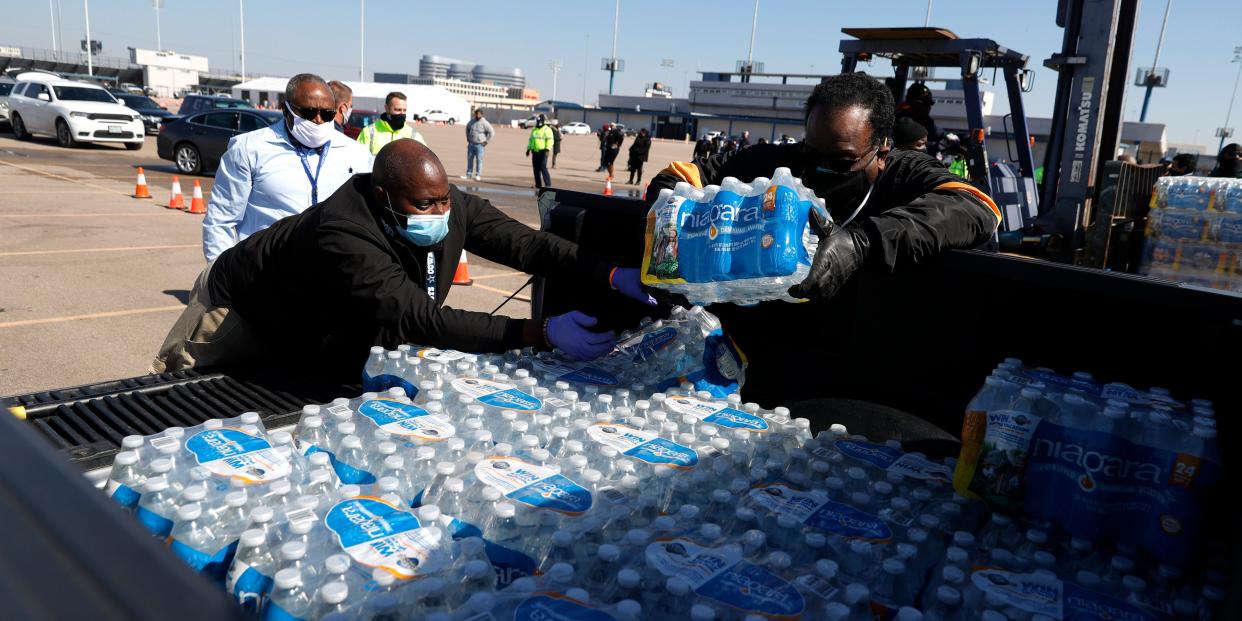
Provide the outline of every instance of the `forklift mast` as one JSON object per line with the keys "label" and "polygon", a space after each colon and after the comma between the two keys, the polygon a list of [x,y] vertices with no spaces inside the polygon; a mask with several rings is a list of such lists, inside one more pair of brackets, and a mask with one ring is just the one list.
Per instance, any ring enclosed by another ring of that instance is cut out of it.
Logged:
{"label": "forklift mast", "polygon": [[1092,205],[1103,174],[1103,163],[1114,158],[1120,138],[1125,90],[1138,10],[1139,0],[1058,0],[1056,24],[1064,29],[1062,50],[1044,61],[1043,65],[1059,72],[1048,148],[1046,152],[1041,204],[1045,206],[1038,221],[1040,227],[1058,241],[1060,259],[1070,260],[1084,244],[1085,229],[1093,219]]}
{"label": "forklift mast", "polygon": [[[856,38],[842,40],[839,49],[843,56],[842,73],[856,72],[859,62],[881,57],[891,59],[895,74],[892,88],[898,102],[905,91],[911,67],[948,67],[959,69],[963,87],[968,129],[962,138],[967,154],[967,167],[970,182],[988,193],[1002,208],[1004,222],[1003,231],[1025,229],[1038,213],[1038,193],[1036,189],[1030,135],[1022,96],[1023,88],[1029,78],[1028,57],[988,39],[962,39],[947,29],[918,27],[914,28],[843,28],[841,32]],[[1006,169],[992,166],[988,157],[986,138],[988,133],[980,95],[979,79],[981,71],[990,68],[999,70],[1004,77],[1013,123],[1013,136],[1017,162],[1017,179]]]}

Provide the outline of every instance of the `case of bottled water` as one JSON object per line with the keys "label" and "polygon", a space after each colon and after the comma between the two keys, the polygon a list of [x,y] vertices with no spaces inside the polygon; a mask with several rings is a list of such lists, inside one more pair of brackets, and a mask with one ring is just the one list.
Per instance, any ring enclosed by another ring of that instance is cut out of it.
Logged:
{"label": "case of bottled water", "polygon": [[1141,274],[1202,286],[1233,291],[1242,291],[1242,180],[1236,179],[1183,176],[1161,178],[1156,182],[1149,214],[1142,260],[1139,270]]}
{"label": "case of bottled water", "polygon": [[[1078,537],[1048,520],[1008,516],[953,490],[954,460],[937,460],[853,434],[839,424],[813,438],[809,421],[742,401],[736,391],[720,397],[688,381],[657,389],[673,362],[631,344],[626,362],[565,370],[561,360],[525,351],[475,355],[412,345],[378,355],[393,376],[415,387],[412,397],[402,385],[304,408],[293,432],[265,430],[255,414],[125,440],[108,481],[108,492],[207,579],[217,581],[241,605],[269,620],[586,620],[937,619],[1078,619],[1106,613],[1125,619],[1200,618],[1221,604],[1225,574],[1196,574],[1159,560],[1136,545]],[[667,328],[653,324],[641,327],[639,343]]]}
{"label": "case of bottled water", "polygon": [[728,176],[720,185],[698,189],[685,182],[660,193],[648,214],[642,274],[644,284],[684,295],[695,304],[722,302],[748,304],[777,299],[796,301],[788,296],[787,289],[806,278],[819,240],[807,225],[813,210],[827,222],[827,206],[785,168],[777,168],[772,178],[756,178],[749,184]]}

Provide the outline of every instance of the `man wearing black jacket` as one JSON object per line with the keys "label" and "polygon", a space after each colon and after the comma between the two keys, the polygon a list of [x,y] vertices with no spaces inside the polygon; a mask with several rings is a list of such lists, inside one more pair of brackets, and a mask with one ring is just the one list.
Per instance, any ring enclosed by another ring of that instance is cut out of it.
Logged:
{"label": "man wearing black jacket", "polygon": [[[789,290],[792,296],[811,300],[802,304],[771,302],[749,307],[721,305],[711,308],[749,361],[744,397],[768,406],[821,395],[829,368],[849,361],[833,361],[837,344],[852,321],[854,286],[851,277],[861,268],[892,272],[923,261],[951,248],[974,248],[991,238],[1000,220],[1000,211],[987,195],[951,174],[943,165],[922,152],[890,149],[894,114],[891,92],[881,83],[861,72],[830,77],[816,87],[806,105],[806,139],[796,144],[756,145],[731,154],[672,164],[653,179],[646,195],[650,202],[663,189],[684,181],[701,188],[733,176],[747,183],[757,177],[772,177],[776,167],[787,167],[828,204],[833,222],[813,222],[820,239],[809,277]],[[797,333],[781,339],[780,332],[791,329]],[[790,365],[791,356],[803,363]]]}
{"label": "man wearing black jacket", "polygon": [[575,311],[540,322],[443,307],[462,249],[521,271],[575,278],[584,283],[606,283],[623,294],[654,305],[640,286],[637,269],[623,269],[596,260],[576,244],[530,228],[503,214],[487,201],[449,185],[441,163],[431,151],[416,141],[395,141],[378,153],[372,174],[356,175],[327,200],[244,240],[208,265],[193,288],[189,305],[168,336],[151,369],[156,373],[200,365],[261,364],[312,378],[349,384],[360,375],[370,346],[379,345],[392,349],[405,342],[477,352],[496,352],[529,346],[559,349],[578,359],[591,359],[611,351],[616,339],[610,332],[594,332],[595,319]]}

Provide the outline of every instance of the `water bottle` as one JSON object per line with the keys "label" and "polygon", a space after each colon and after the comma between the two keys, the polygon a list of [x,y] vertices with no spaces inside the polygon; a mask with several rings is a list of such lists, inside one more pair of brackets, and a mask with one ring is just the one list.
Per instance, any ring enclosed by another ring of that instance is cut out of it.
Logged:
{"label": "water bottle", "polygon": [[141,491],[145,478],[141,473],[138,464],[138,453],[133,450],[124,450],[117,453],[110,471],[105,490],[109,496],[128,511],[135,511],[141,496]]}
{"label": "water bottle", "polygon": [[381,346],[374,346],[370,348],[370,354],[364,367],[363,378],[363,389],[366,391],[379,391],[387,388],[381,378],[383,374],[387,359],[385,349]]}
{"label": "water bottle", "polygon": [[317,600],[309,618],[322,619],[334,613],[346,613],[349,607],[347,601],[349,597],[349,586],[343,582],[336,581],[326,583],[319,588]]}
{"label": "water bottle", "polygon": [[264,612],[264,621],[294,621],[309,619],[313,603],[311,595],[303,586],[303,579],[301,573],[295,568],[285,568],[277,572],[274,579],[275,587],[270,601]]}
{"label": "water bottle", "polygon": [[177,509],[176,492],[169,487],[168,482],[164,475],[156,475],[147,478],[144,484],[144,492],[139,502],[136,515],[140,523],[154,536],[162,540],[167,538],[173,527]]}
{"label": "water bottle", "polygon": [[269,541],[264,531],[260,529],[251,529],[242,533],[238,550],[230,567],[226,582],[226,589],[243,608],[251,612],[258,612],[263,606],[273,586],[273,576],[276,570],[276,561],[269,548]]}

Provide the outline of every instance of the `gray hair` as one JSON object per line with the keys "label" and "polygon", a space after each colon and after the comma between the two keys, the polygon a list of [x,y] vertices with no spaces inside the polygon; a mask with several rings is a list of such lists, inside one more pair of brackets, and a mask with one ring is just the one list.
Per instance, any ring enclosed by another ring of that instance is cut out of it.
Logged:
{"label": "gray hair", "polygon": [[307,73],[302,73],[294,76],[288,81],[285,91],[285,101],[292,101],[293,95],[297,88],[303,84],[308,82],[324,86],[325,88],[329,88],[327,82],[321,77],[315,74]]}

